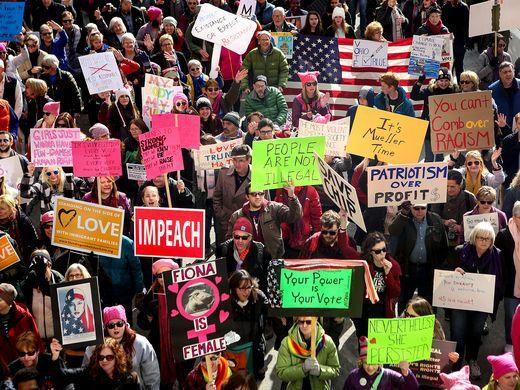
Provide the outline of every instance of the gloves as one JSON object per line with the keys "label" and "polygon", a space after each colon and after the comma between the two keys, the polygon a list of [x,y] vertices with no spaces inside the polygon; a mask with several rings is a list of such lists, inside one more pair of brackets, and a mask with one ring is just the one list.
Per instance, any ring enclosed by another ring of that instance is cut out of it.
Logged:
{"label": "gloves", "polygon": [[489,62],[491,67],[496,68],[498,65],[498,61],[499,61],[498,57],[492,57]]}
{"label": "gloves", "polygon": [[320,366],[318,362],[315,358],[308,358],[304,361],[303,368],[304,372],[308,373],[313,376],[318,376],[321,374],[321,370]]}
{"label": "gloves", "polygon": [[420,76],[417,81],[418,82],[422,84],[423,84],[426,78],[426,77],[424,74]]}

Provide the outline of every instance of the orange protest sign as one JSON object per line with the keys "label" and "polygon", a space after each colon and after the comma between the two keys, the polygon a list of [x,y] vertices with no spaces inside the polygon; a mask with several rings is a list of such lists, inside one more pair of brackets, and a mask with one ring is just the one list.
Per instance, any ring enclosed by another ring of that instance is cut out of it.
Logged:
{"label": "orange protest sign", "polygon": [[116,258],[120,257],[124,215],[124,211],[119,209],[76,200],[62,197],[58,197],[55,210],[55,222],[53,226],[52,239],[52,244],[61,247],[89,253],[93,252],[97,254]]}
{"label": "orange protest sign", "polygon": [[0,238],[0,272],[7,268],[20,261],[18,255],[13,247],[9,241],[8,237],[5,235]]}

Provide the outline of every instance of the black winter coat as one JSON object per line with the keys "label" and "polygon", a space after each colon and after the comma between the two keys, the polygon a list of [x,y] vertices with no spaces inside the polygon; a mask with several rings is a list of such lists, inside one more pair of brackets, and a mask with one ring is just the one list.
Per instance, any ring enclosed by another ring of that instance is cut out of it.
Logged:
{"label": "black winter coat", "polygon": [[58,68],[56,76],[57,77],[54,83],[52,83],[49,76],[44,74],[41,78],[43,80],[48,84],[48,96],[55,101],[61,102],[60,108],[60,112],[67,112],[72,115],[81,113],[82,105],[80,90],[73,76],[70,72],[59,69]]}

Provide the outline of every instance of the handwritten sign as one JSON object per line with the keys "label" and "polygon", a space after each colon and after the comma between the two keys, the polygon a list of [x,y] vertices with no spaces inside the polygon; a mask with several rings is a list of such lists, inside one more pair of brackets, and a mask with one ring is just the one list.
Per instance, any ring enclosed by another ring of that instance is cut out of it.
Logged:
{"label": "handwritten sign", "polygon": [[445,203],[447,196],[447,182],[448,168],[447,163],[423,163],[425,164],[391,165],[367,167],[368,207],[377,207],[393,205],[399,205],[406,201],[432,204],[433,203]]}
{"label": "handwritten sign", "polygon": [[257,27],[256,23],[248,19],[238,16],[207,3],[200,5],[200,10],[194,22],[192,33],[196,38],[202,39],[222,46],[238,54],[244,54],[250,42]]}
{"label": "handwritten sign", "polygon": [[492,226],[496,234],[500,229],[499,221],[498,217],[498,213],[494,212],[494,213],[479,214],[471,215],[463,215],[463,221],[464,237],[465,241],[469,241],[469,239],[471,232],[476,225],[481,222],[489,222]]}
{"label": "handwritten sign", "polygon": [[293,54],[294,50],[294,35],[289,32],[272,32],[271,34],[274,40],[275,46],[282,51],[287,59],[292,59]]}
{"label": "handwritten sign", "polygon": [[0,159],[0,176],[4,177],[8,185],[14,188],[18,188],[18,185],[23,175],[23,172],[19,157],[15,155],[11,157]]}
{"label": "handwritten sign", "polygon": [[195,156],[194,160],[198,163],[196,166],[197,170],[207,170],[218,169],[224,166],[229,165],[232,161],[231,152],[235,146],[242,145],[244,139],[240,138],[238,139],[229,141],[210,145],[206,145],[200,146],[199,150],[195,152]]}
{"label": "handwritten sign", "polygon": [[72,141],[81,141],[81,132],[79,128],[62,128],[58,129],[40,128],[30,129],[31,147],[31,158],[32,162],[36,167],[55,166],[63,166],[68,167],[73,166],[72,145]]}
{"label": "handwritten sign", "polygon": [[519,27],[518,22],[518,16],[520,13],[520,3],[516,0],[501,0],[497,2],[493,0],[489,0],[478,4],[474,4],[470,6],[469,23],[469,37],[471,37],[502,31],[511,30]]}
{"label": "handwritten sign", "polygon": [[425,36],[413,35],[412,48],[409,65],[408,73],[412,75],[424,75],[429,78],[437,78],[442,58],[443,48],[445,41],[442,37],[432,36]]}
{"label": "handwritten sign", "polygon": [[491,275],[478,273],[466,273],[463,275],[458,272],[435,269],[434,273],[433,294],[433,306],[447,308],[492,313],[494,305],[495,283],[495,275]]}
{"label": "handwritten sign", "polygon": [[200,145],[200,119],[197,115],[165,113],[163,114],[152,115],[152,131],[156,134],[161,134],[166,135],[173,144],[178,145],[182,148],[189,148],[198,149]]}
{"label": "handwritten sign", "polygon": [[106,91],[117,90],[124,88],[118,66],[113,53],[111,52],[104,52],[80,56],[79,59],[80,65],[90,94],[93,95]]}
{"label": "handwritten sign", "polygon": [[150,127],[152,115],[157,114],[168,113],[172,111],[173,107],[173,96],[179,92],[183,92],[182,86],[174,86],[172,79],[158,76],[147,73],[145,75],[145,84],[142,90],[142,111],[143,119]]}
{"label": "handwritten sign", "polygon": [[294,186],[299,186],[321,184],[321,179],[315,163],[314,156],[315,150],[320,156],[324,156],[325,141],[325,137],[303,137],[301,138],[292,138],[257,141],[253,142],[253,158],[251,182],[251,191],[262,191],[268,189],[282,188],[288,181],[292,181]]}
{"label": "handwritten sign", "polygon": [[25,2],[21,1],[19,2],[0,2],[0,41],[16,41],[15,36],[20,34],[22,26],[23,20]]}
{"label": "handwritten sign", "polygon": [[433,333],[435,322],[435,315],[419,316],[421,317],[407,318],[375,319],[370,317],[368,327],[368,341],[367,364],[397,364],[403,361],[412,362],[429,359],[432,345]]}
{"label": "handwritten sign", "polygon": [[237,15],[247,18],[252,18],[254,14],[255,15],[257,0],[240,0],[239,6],[237,11]]}
{"label": "handwritten sign", "polygon": [[291,23],[299,30],[300,30],[305,26],[307,18],[307,15],[303,15],[299,16],[286,16],[286,19],[287,23]]}
{"label": "handwritten sign", "polygon": [[127,163],[126,165],[127,169],[127,176],[129,180],[141,181],[145,181],[147,180],[146,175],[146,170],[144,165],[140,164]]}
{"label": "handwritten sign", "polygon": [[323,188],[328,197],[341,209],[346,211],[349,219],[350,219],[364,231],[366,232],[366,228],[363,216],[355,188],[336,172],[322,159],[315,153],[315,157],[318,163],[320,175],[323,181]]}
{"label": "handwritten sign", "polygon": [[431,139],[433,153],[440,153],[464,150],[485,149],[491,148],[495,144],[493,110],[491,91],[474,92],[429,96]]}
{"label": "handwritten sign", "polygon": [[7,235],[5,235],[0,238],[0,271],[4,270],[20,261],[18,255],[8,239]]}
{"label": "handwritten sign", "polygon": [[317,123],[301,119],[299,123],[298,132],[299,137],[318,136],[325,136],[325,155],[345,157],[346,153],[345,149],[348,139],[350,127],[350,118],[345,118],[325,123]]}
{"label": "handwritten sign", "polygon": [[357,68],[366,67],[380,69],[388,69],[388,42],[379,42],[367,40],[354,39],[354,44],[352,58],[352,67]]}
{"label": "handwritten sign", "polygon": [[347,146],[347,152],[361,156],[372,158],[375,156],[381,161],[397,164],[417,163],[420,155],[428,125],[428,122],[423,120],[364,106],[359,106],[356,115],[356,119],[351,130]]}
{"label": "handwritten sign", "polygon": [[120,140],[114,139],[108,140],[86,141],[72,141],[73,165],[74,175],[83,177],[118,176],[122,175],[121,150]]}
{"label": "handwritten sign", "polygon": [[52,245],[88,253],[93,252],[97,254],[115,258],[119,258],[121,254],[121,248],[124,214],[124,210],[116,208],[99,205],[92,203],[61,197],[57,197],[55,212],[55,223],[53,224],[52,239]]}
{"label": "handwritten sign", "polygon": [[145,165],[147,179],[152,179],[163,174],[184,169],[181,148],[172,135],[159,134],[154,132],[150,132],[139,135],[139,141],[143,164]]}

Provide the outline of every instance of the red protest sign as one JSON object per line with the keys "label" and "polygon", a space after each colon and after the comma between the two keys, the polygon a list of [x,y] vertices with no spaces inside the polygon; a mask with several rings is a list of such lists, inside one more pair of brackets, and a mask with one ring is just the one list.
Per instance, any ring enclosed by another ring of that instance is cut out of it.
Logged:
{"label": "red protest sign", "polygon": [[109,140],[87,141],[72,141],[72,146],[73,168],[74,175],[82,177],[118,176],[122,175],[121,151],[120,140],[114,139]]}
{"label": "red protest sign", "polygon": [[205,255],[205,210],[165,208],[136,207],[134,215],[134,229],[135,251],[136,256],[164,257],[175,258],[179,257],[197,259],[203,259]]}
{"label": "red protest sign", "polygon": [[155,132],[166,135],[172,135],[176,143],[180,145],[181,148],[191,148],[198,149],[200,145],[200,117],[196,115],[166,113],[162,114],[152,115],[152,132]]}
{"label": "red protest sign", "polygon": [[139,135],[139,142],[143,165],[145,166],[147,179],[152,179],[162,174],[167,174],[167,173],[184,169],[182,154],[180,147],[172,134],[163,134],[156,132],[150,132]]}

